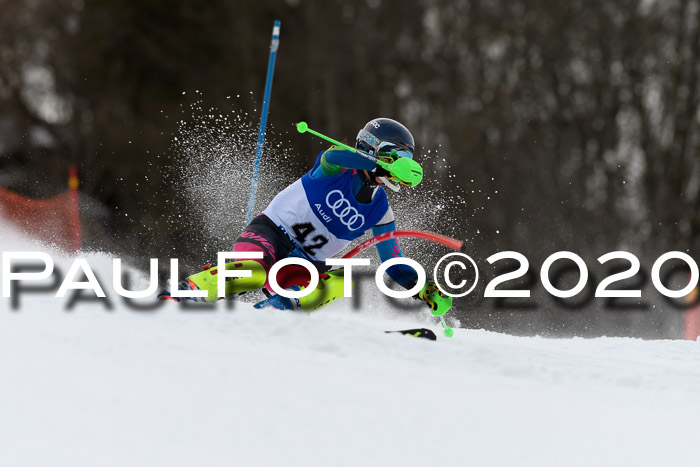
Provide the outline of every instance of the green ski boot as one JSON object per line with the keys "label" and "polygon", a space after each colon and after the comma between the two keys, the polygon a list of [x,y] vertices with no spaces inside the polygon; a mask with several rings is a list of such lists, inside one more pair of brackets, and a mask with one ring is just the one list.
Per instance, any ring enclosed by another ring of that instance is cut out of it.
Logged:
{"label": "green ski boot", "polygon": [[452,297],[446,295],[440,291],[435,282],[428,280],[418,295],[420,299],[426,302],[431,309],[431,313],[436,317],[440,317],[446,314],[452,307]]}

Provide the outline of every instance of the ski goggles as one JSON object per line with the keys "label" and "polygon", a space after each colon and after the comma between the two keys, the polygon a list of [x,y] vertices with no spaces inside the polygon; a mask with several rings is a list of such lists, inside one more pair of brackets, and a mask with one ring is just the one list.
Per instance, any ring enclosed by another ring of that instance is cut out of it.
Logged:
{"label": "ski goggles", "polygon": [[383,142],[378,145],[376,152],[377,157],[385,162],[393,162],[402,157],[413,159],[413,153],[406,148],[400,145],[394,143],[388,142]]}
{"label": "ski goggles", "polygon": [[413,160],[413,153],[408,148],[389,141],[382,141],[367,131],[363,129],[357,134],[357,139],[366,142],[374,149],[374,154],[379,158],[388,157],[392,160],[387,160],[381,159],[387,162],[394,161],[400,157],[407,157]]}

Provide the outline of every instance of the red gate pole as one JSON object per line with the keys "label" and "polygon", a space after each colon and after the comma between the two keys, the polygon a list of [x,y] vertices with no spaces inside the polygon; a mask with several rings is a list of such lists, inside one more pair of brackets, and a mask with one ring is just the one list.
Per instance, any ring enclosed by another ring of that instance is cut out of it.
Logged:
{"label": "red gate pole", "polygon": [[341,258],[345,259],[352,258],[364,250],[379,243],[400,237],[408,237],[424,239],[436,243],[443,245],[451,249],[461,252],[465,246],[463,241],[458,240],[438,234],[430,232],[411,230],[398,230],[384,233],[371,238],[365,241],[347,253]]}

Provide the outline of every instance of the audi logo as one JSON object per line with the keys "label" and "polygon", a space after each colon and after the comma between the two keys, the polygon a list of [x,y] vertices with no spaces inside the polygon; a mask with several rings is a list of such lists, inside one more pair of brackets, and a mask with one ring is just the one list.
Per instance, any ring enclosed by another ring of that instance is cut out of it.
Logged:
{"label": "audi logo", "polygon": [[[365,220],[364,216],[358,213],[358,212],[343,195],[342,191],[338,190],[331,190],[326,197],[326,205],[331,209],[333,213],[340,221],[344,225],[350,230],[353,231],[357,230],[364,225]],[[334,202],[330,202],[333,198]]]}

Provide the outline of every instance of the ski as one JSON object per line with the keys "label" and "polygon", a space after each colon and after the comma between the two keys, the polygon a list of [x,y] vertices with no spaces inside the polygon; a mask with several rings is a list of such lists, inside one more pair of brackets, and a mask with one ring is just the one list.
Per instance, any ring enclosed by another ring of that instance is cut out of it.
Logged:
{"label": "ski", "polygon": [[436,334],[429,329],[425,328],[418,328],[414,329],[391,331],[385,331],[385,333],[399,333],[401,334],[419,338],[424,338],[433,341],[437,340]]}

